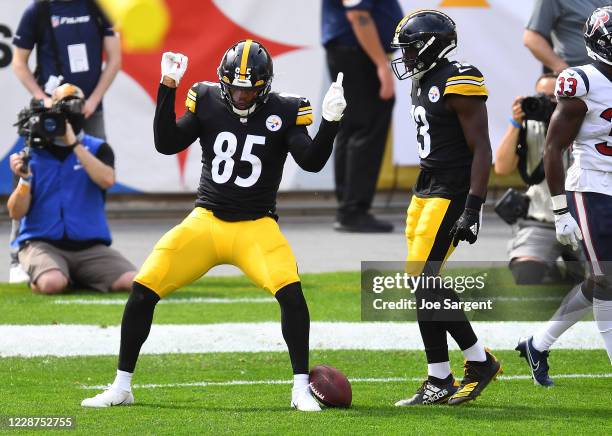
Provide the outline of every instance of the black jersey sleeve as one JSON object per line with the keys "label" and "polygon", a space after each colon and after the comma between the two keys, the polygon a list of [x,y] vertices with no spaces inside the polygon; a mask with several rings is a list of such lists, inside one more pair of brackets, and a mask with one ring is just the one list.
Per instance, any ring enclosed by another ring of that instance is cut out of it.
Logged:
{"label": "black jersey sleeve", "polygon": [[333,149],[333,143],[339,127],[339,122],[330,122],[322,119],[318,132],[314,139],[311,138],[305,126],[297,124],[289,129],[287,136],[289,151],[298,165],[306,171],[313,172],[317,172],[321,170],[329,158]]}
{"label": "black jersey sleeve", "polygon": [[154,120],[154,136],[155,146],[158,152],[168,155],[175,154],[185,149],[195,141],[198,137],[199,128],[197,116],[188,108],[185,113],[180,119],[176,120],[175,105],[176,88],[170,88],[160,83],[158,90],[157,103]]}

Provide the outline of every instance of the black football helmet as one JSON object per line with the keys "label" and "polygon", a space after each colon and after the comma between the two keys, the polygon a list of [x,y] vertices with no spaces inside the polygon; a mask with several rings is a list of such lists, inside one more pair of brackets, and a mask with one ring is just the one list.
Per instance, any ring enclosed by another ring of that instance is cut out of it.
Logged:
{"label": "black football helmet", "polygon": [[592,58],[612,66],[612,6],[605,6],[595,10],[585,24],[584,29],[584,36],[588,55]]}
{"label": "black football helmet", "polygon": [[[222,59],[217,71],[223,97],[230,110],[243,117],[248,116],[267,101],[271,86],[273,75],[273,66],[272,59],[265,47],[260,43],[250,39],[240,41],[228,49]],[[252,105],[246,109],[237,107],[232,95],[232,90],[237,89],[258,91]]]}
{"label": "black football helmet", "polygon": [[440,59],[448,55],[457,45],[456,24],[450,17],[440,11],[432,10],[419,10],[404,17],[397,25],[391,47],[402,49],[402,57],[394,59],[391,64],[395,75],[401,80],[408,78],[419,79],[428,71],[435,66]]}

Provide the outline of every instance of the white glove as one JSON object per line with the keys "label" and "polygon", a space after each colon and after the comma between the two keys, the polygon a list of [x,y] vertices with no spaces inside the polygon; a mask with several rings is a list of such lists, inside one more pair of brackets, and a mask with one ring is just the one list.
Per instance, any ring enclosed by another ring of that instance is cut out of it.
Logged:
{"label": "white glove", "polygon": [[571,245],[573,250],[577,250],[579,243],[583,238],[581,230],[576,220],[572,217],[567,208],[567,201],[564,194],[560,194],[552,197],[556,233],[556,237],[559,242],[564,245]]}
{"label": "white glove", "polygon": [[162,74],[160,82],[164,82],[163,81],[164,76],[168,76],[175,81],[177,86],[179,85],[180,81],[184,74],[187,68],[188,62],[188,57],[184,55],[179,53],[166,52],[162,54],[161,65],[161,70]]}
{"label": "white glove", "polygon": [[336,81],[332,83],[324,98],[322,106],[322,117],[328,121],[338,121],[341,119],[347,104],[344,98],[344,91],[342,85],[343,77],[343,73],[339,71]]}

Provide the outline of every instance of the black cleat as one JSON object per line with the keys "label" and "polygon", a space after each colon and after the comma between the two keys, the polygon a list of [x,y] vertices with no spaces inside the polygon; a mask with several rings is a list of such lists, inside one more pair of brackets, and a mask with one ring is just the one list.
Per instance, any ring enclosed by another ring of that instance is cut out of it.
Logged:
{"label": "black cleat", "polygon": [[473,400],[480,395],[480,394],[492,380],[496,379],[497,376],[503,372],[501,365],[492,353],[486,350],[487,361],[483,362],[476,362],[466,361],[464,365],[464,377],[458,390],[448,401],[448,405],[458,405]]}
{"label": "black cleat", "polygon": [[515,350],[519,351],[521,357],[524,357],[529,365],[534,382],[534,384],[546,387],[552,387],[554,384],[548,373],[549,369],[548,361],[549,351],[539,352],[533,345],[533,336],[528,338],[521,338]]}
{"label": "black cleat", "polygon": [[458,382],[454,378],[448,383],[439,385],[434,383],[429,380],[425,380],[416,392],[414,396],[408,399],[401,400],[395,403],[395,406],[427,405],[436,404],[445,404],[449,399],[459,388]]}

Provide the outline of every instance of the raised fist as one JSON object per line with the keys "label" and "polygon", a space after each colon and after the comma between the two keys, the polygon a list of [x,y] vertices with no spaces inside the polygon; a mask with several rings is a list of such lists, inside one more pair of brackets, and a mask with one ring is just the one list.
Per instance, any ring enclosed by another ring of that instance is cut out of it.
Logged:
{"label": "raised fist", "polygon": [[187,68],[188,61],[188,57],[184,55],[179,53],[166,52],[162,54],[161,65],[161,82],[163,82],[164,77],[169,77],[175,81],[177,87]]}

